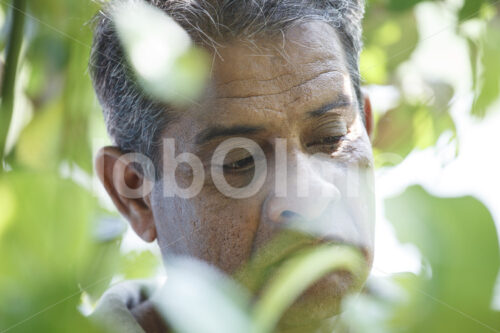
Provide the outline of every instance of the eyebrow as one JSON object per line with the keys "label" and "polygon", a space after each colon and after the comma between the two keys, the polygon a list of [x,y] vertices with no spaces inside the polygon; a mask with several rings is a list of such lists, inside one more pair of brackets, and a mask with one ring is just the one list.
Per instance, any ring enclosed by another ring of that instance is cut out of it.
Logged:
{"label": "eyebrow", "polygon": [[[216,138],[225,137],[256,134],[263,131],[264,127],[259,126],[239,125],[231,127],[218,126],[210,127],[200,132],[195,138],[195,143],[198,145],[202,145]],[[316,118],[321,116],[332,110],[350,106],[352,104],[349,98],[345,95],[341,94],[336,101],[325,105],[318,109],[307,113],[308,117]]]}
{"label": "eyebrow", "polygon": [[316,118],[321,116],[332,110],[351,106],[351,104],[352,104],[350,100],[347,96],[342,94],[337,100],[331,103],[327,104],[316,110],[308,112],[307,116],[311,118]]}
{"label": "eyebrow", "polygon": [[265,129],[263,127],[255,126],[250,126],[240,125],[238,126],[229,127],[217,126],[211,127],[204,130],[197,135],[195,139],[196,144],[201,145],[216,138],[243,135],[257,134]]}

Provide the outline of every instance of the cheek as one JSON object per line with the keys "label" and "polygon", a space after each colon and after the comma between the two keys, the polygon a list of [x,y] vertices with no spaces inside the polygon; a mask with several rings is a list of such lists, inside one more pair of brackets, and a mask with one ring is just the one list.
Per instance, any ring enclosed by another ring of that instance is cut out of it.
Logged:
{"label": "cheek", "polygon": [[152,201],[153,214],[157,231],[157,241],[164,259],[170,255],[182,255],[189,254],[189,234],[185,232],[193,225],[194,217],[193,211],[186,201],[178,198],[170,198],[157,195]]}
{"label": "cheek", "polygon": [[[185,241],[187,254],[210,263],[216,266],[227,273],[232,273],[250,257],[254,236],[260,219],[260,205],[256,198],[237,200],[227,198],[211,190],[205,190],[195,198],[186,201],[183,208],[193,212],[188,216],[184,215],[177,218],[175,224],[182,225],[183,232],[186,236]],[[179,226],[173,226],[174,230]]]}

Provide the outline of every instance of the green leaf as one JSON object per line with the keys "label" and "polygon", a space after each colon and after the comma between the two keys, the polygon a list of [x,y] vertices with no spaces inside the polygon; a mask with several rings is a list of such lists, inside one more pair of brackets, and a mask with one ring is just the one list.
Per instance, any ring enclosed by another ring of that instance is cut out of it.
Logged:
{"label": "green leaf", "polygon": [[166,262],[168,278],[163,289],[153,301],[159,310],[176,332],[191,333],[195,332],[218,333],[251,332],[252,325],[249,315],[250,295],[233,281],[206,263],[195,259],[176,257],[169,257]]}
{"label": "green leaf", "polygon": [[63,121],[63,105],[59,103],[58,105],[52,105],[48,108],[35,114],[34,118],[22,132],[16,146],[16,156],[17,162],[32,169],[39,170],[54,170],[60,162],[61,144]]}
{"label": "green leaf", "polygon": [[184,105],[192,103],[204,92],[210,69],[210,59],[205,51],[194,46],[188,33],[174,20],[159,9],[144,2],[132,1],[125,1],[116,8],[113,14],[113,19],[121,41],[127,54],[129,61],[137,76],[142,87],[155,98],[164,102]]}
{"label": "green leaf", "polygon": [[155,272],[159,267],[162,264],[158,257],[149,251],[141,251],[143,252],[133,251],[135,252],[129,253],[122,258],[122,273],[126,279],[133,279],[148,278],[154,275]]}
{"label": "green leaf", "polygon": [[379,152],[396,154],[402,158],[406,157],[414,148],[413,140],[414,134],[414,128],[412,122],[413,115],[416,111],[416,108],[410,106],[404,105],[399,108],[389,111],[382,116],[377,123],[375,135],[373,143],[373,147]]}
{"label": "green leaf", "polygon": [[429,277],[421,276],[417,283],[407,289],[412,295],[412,301],[400,315],[412,319],[409,332],[444,332],[452,330],[456,332],[489,332],[493,329],[500,329],[500,315],[491,310],[492,293],[500,266],[499,246],[495,225],[489,212],[479,201],[471,197],[453,198],[439,198],[431,196],[420,187],[415,186],[407,189],[401,196],[386,201],[386,214],[396,229],[398,238],[404,243],[409,242],[416,245],[430,266]]}
{"label": "green leaf", "polygon": [[390,10],[395,11],[406,11],[413,8],[414,7],[418,4],[425,1],[430,1],[428,0],[389,0],[388,7]]}
{"label": "green leaf", "polygon": [[245,265],[235,274],[236,280],[249,290],[252,294],[256,294],[262,289],[264,285],[273,273],[275,267],[280,265],[286,256],[304,247],[314,244],[315,240],[301,232],[287,229],[281,232],[255,254],[250,262]]}
{"label": "green leaf", "polygon": [[487,29],[480,43],[481,51],[480,61],[481,63],[482,71],[477,81],[475,98],[472,110],[472,114],[480,117],[484,117],[490,109],[491,106],[499,99],[500,95],[500,32],[494,24],[500,24],[500,20],[497,19],[497,22],[492,23]]}
{"label": "green leaf", "polygon": [[0,179],[0,191],[7,195],[4,203],[10,204],[11,208],[0,212],[0,261],[2,265],[0,277],[0,293],[2,297],[0,304],[0,331],[16,325],[13,331],[32,332],[95,332],[92,327],[78,311],[81,293],[85,290],[91,293],[106,288],[113,275],[113,265],[108,264],[116,259],[119,248],[116,243],[100,243],[93,240],[91,227],[95,214],[101,210],[92,194],[68,180],[61,180],[57,174],[48,172],[31,173],[25,172],[10,172]]}
{"label": "green leaf", "polygon": [[378,5],[374,6],[368,8],[366,17],[364,21],[364,33],[363,37],[364,45],[364,49],[361,54],[360,65],[361,75],[367,84],[386,84],[391,81],[396,68],[402,63],[408,59],[416,48],[419,37],[415,15],[411,11],[399,13],[390,12],[386,7]]}
{"label": "green leaf", "polygon": [[[451,92],[441,85],[436,84],[434,87],[437,97],[432,105],[415,104],[417,105],[404,104],[397,108],[387,112],[377,121],[373,145],[376,154],[388,153],[397,155],[401,162],[413,149],[424,149],[433,146],[438,140],[444,132],[451,131],[453,139],[456,134],[456,130],[453,120],[449,114],[447,106],[443,107],[447,99],[451,98]],[[443,98],[446,94],[445,90],[448,90],[449,97]]]}
{"label": "green leaf", "polygon": [[483,0],[465,0],[463,5],[458,14],[458,20],[463,21],[475,18],[480,14],[480,10],[484,2]]}
{"label": "green leaf", "polygon": [[255,306],[254,313],[255,328],[253,332],[272,332],[274,328],[287,308],[310,286],[316,281],[326,274],[336,270],[348,270],[356,279],[357,283],[364,280],[366,276],[366,265],[363,256],[357,251],[349,247],[332,245],[327,245],[302,251],[284,263],[275,273],[270,282],[265,288]]}

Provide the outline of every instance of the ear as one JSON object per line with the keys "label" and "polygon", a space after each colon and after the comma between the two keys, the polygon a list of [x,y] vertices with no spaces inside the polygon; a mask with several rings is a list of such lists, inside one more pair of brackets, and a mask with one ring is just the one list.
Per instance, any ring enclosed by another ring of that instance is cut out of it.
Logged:
{"label": "ear", "polygon": [[363,91],[364,103],[364,107],[365,125],[368,135],[371,139],[373,132],[373,126],[374,120],[373,118],[372,107],[370,99],[367,93]]}
{"label": "ear", "polygon": [[104,147],[97,153],[95,164],[97,174],[99,178],[118,210],[129,222],[134,231],[146,242],[153,242],[156,238],[156,229],[150,201],[150,192],[152,188],[151,180],[146,179],[142,173],[135,168],[130,157],[131,154],[124,154],[116,147]]}

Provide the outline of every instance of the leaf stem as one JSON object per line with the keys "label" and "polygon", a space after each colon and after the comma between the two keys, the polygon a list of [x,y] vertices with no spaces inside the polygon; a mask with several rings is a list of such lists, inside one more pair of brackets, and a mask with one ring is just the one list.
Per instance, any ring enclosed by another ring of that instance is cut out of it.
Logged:
{"label": "leaf stem", "polygon": [[1,99],[0,114],[0,172],[2,172],[4,167],[4,159],[6,142],[12,117],[14,105],[17,70],[23,39],[24,25],[25,17],[24,13],[26,6],[26,0],[13,0],[11,6],[12,16],[12,20],[7,39],[6,50],[6,58],[4,68],[4,73],[2,78],[0,95]]}

